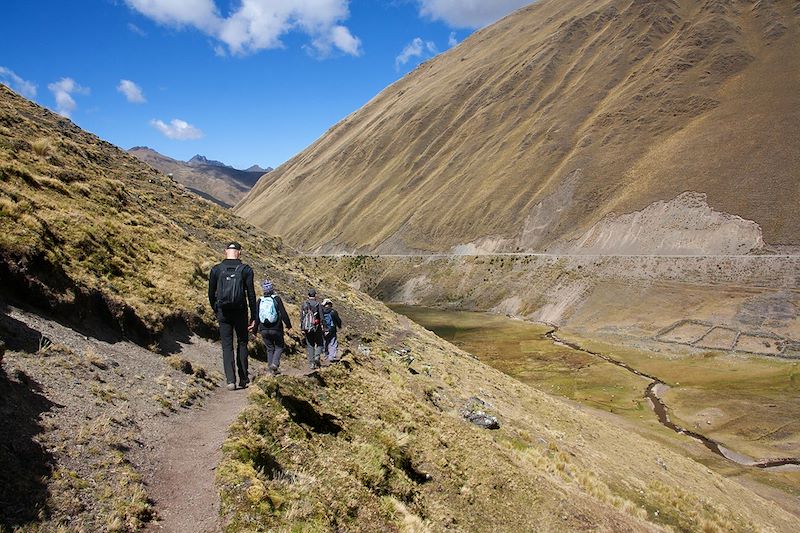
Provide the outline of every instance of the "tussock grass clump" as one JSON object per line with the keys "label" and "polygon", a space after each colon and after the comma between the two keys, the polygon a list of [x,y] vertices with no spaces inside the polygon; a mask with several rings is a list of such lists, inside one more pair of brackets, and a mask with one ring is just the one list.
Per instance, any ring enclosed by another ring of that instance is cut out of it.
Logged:
{"label": "tussock grass clump", "polygon": [[53,144],[50,139],[46,138],[38,138],[31,143],[31,148],[34,154],[42,157],[46,157],[52,155],[55,151]]}
{"label": "tussock grass clump", "polygon": [[85,362],[101,370],[108,370],[108,365],[105,358],[99,354],[92,348],[90,348],[85,351],[84,358]]}

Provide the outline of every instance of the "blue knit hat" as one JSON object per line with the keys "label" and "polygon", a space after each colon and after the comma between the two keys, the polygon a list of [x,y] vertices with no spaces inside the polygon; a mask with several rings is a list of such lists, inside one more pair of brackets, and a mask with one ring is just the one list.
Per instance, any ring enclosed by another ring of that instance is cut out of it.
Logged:
{"label": "blue knit hat", "polygon": [[269,280],[263,280],[261,285],[264,293],[269,294],[273,292],[273,285],[271,281]]}

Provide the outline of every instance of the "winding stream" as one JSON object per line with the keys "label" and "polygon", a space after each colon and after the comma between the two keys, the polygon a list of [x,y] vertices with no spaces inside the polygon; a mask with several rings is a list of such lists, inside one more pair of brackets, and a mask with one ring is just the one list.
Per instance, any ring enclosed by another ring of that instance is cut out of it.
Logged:
{"label": "winding stream", "polygon": [[701,434],[687,429],[672,422],[669,416],[668,408],[660,396],[669,389],[668,385],[656,377],[642,372],[621,361],[612,358],[604,354],[586,349],[577,344],[558,337],[558,328],[550,323],[551,330],[544,335],[555,344],[600,358],[605,361],[651,381],[645,392],[645,396],[649,401],[660,423],[666,427],[678,433],[696,439],[713,452],[740,465],[755,467],[763,469],[775,469],[783,467],[800,467],[800,458],[783,458],[760,460],[735,452],[725,447],[720,443]]}

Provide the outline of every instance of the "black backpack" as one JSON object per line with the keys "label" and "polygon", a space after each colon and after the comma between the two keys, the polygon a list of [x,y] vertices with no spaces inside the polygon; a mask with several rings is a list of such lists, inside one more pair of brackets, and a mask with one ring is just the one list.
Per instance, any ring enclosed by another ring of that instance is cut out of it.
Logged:
{"label": "black backpack", "polygon": [[219,274],[217,282],[217,289],[216,293],[217,299],[217,306],[222,310],[228,310],[241,309],[245,307],[245,295],[243,269],[245,265],[241,263],[234,267],[226,266]]}

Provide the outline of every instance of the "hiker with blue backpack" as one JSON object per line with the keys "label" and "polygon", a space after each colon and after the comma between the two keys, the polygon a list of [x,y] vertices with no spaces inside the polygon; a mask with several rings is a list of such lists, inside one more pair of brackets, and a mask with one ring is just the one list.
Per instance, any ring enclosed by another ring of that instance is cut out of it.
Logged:
{"label": "hiker with blue backpack", "polygon": [[[228,390],[235,390],[237,386],[237,372],[239,388],[245,388],[249,385],[248,360],[248,332],[254,329],[258,315],[252,268],[240,260],[242,245],[235,241],[229,243],[225,249],[225,260],[213,267],[209,273],[208,294],[209,302],[218,320],[223,354],[223,364]],[[234,359],[233,345],[234,333],[237,341],[236,355]],[[248,308],[250,318],[248,322]]]}
{"label": "hiker with blue backpack", "polygon": [[326,356],[329,362],[339,362],[338,349],[337,330],[342,327],[341,319],[337,311],[333,307],[332,300],[325,298],[322,303],[323,309],[322,321]]}
{"label": "hiker with blue backpack", "polygon": [[284,337],[284,324],[287,330],[292,330],[291,322],[280,296],[275,293],[273,283],[267,279],[261,283],[264,294],[258,303],[259,319],[258,330],[262,337],[267,353],[269,373],[274,376],[278,374],[282,354],[285,348]]}
{"label": "hiker with blue backpack", "polygon": [[320,368],[320,357],[324,348],[324,340],[322,326],[322,304],[316,299],[316,290],[312,288],[308,290],[308,299],[301,305],[301,329],[305,335],[309,368],[313,370]]}

